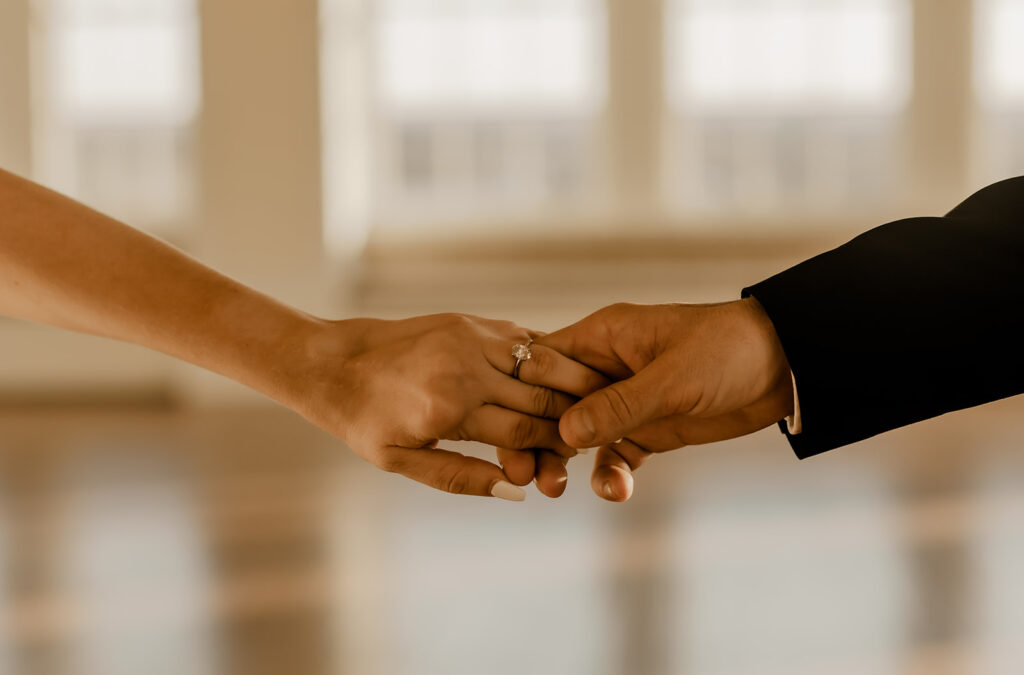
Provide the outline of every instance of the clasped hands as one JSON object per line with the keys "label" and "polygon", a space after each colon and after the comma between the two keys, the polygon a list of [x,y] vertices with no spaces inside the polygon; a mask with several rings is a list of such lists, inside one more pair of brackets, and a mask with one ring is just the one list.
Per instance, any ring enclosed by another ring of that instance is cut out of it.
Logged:
{"label": "clasped hands", "polygon": [[[451,493],[523,499],[522,486],[532,481],[548,497],[561,496],[567,482],[566,462],[582,449],[597,448],[591,482],[595,494],[612,501],[628,500],[633,488],[632,473],[652,454],[736,437],[767,427],[793,412],[791,373],[773,325],[755,299],[704,305],[612,305],[547,336],[508,323],[455,314],[426,316],[399,321],[364,319],[324,323],[303,348],[313,357],[301,413],[342,438],[361,456],[379,467]],[[442,440],[473,440],[496,446],[500,465],[438,447]],[[518,380],[513,378],[513,346],[532,338],[531,359],[523,361]]]}

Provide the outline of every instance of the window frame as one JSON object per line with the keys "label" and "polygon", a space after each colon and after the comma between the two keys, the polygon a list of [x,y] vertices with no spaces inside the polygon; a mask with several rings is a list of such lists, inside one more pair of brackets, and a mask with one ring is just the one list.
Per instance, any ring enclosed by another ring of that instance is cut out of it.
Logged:
{"label": "window frame", "polygon": [[[797,216],[781,231],[767,231],[779,214],[764,218],[740,215],[710,216],[699,213],[678,213],[667,205],[671,120],[665,77],[664,47],[668,0],[627,3],[605,0],[607,95],[598,130],[600,196],[588,212],[539,214],[520,223],[505,216],[502,223],[481,222],[471,231],[442,221],[420,230],[410,226],[380,228],[375,214],[364,207],[365,229],[361,241],[380,251],[397,242],[470,238],[489,248],[496,241],[508,240],[510,232],[523,232],[540,240],[638,236],[727,241],[738,237],[796,239],[813,234],[807,224],[830,237],[854,234],[876,224],[911,214],[941,212],[972,187],[967,169],[972,150],[969,129],[973,103],[963,95],[970,92],[972,0],[963,0],[945,11],[937,11],[924,0],[908,0],[912,41],[910,49],[911,93],[900,120],[909,182],[905,198],[889,206],[872,207],[831,218]],[[374,177],[372,147],[363,150]],[[937,86],[935,72],[940,71],[947,86]],[[367,78],[373,74],[368,63],[363,72]],[[370,91],[364,91],[365,102],[371,102]],[[367,0],[339,0],[351,4]],[[366,113],[372,124],[372,108]]]}

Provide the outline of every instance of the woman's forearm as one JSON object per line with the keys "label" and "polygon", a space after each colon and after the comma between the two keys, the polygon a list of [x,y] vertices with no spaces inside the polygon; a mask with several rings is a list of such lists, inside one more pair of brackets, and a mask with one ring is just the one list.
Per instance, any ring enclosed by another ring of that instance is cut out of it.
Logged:
{"label": "woman's forearm", "polygon": [[533,477],[533,448],[548,448],[563,456],[541,465],[555,468],[537,479],[546,494],[557,495],[564,489],[564,457],[576,453],[558,437],[557,417],[579,397],[607,383],[601,375],[555,352],[536,346],[531,361],[513,378],[513,346],[530,342],[531,332],[516,325],[461,315],[437,315],[397,321],[362,319],[327,322],[278,302],[208,268],[170,246],[36,184],[0,170],[0,314],[140,344],[235,379],[287,405],[322,428],[347,441],[356,452],[378,466],[451,492],[521,499],[523,495],[497,465],[437,448],[439,439],[480,441],[511,450],[531,449],[519,463],[518,483],[525,484]]}
{"label": "woman's forearm", "polygon": [[294,397],[298,371],[307,366],[306,337],[321,321],[257,292],[201,264],[171,246],[34,183],[0,170],[0,314],[136,343],[226,375],[286,403]]}

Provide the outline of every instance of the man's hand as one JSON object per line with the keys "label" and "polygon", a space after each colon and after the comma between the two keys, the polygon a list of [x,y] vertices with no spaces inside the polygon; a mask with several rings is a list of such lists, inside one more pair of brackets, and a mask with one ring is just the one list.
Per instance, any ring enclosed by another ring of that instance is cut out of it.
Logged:
{"label": "man's hand", "polygon": [[573,448],[599,447],[592,476],[592,487],[599,496],[612,501],[625,501],[632,493],[632,473],[650,454],[692,445],[723,440],[754,432],[780,420],[793,411],[793,393],[789,366],[771,321],[754,298],[708,305],[643,305],[619,304],[604,308],[573,325],[539,339],[538,343],[552,348],[618,381],[584,398],[565,412],[560,421],[560,435]]}

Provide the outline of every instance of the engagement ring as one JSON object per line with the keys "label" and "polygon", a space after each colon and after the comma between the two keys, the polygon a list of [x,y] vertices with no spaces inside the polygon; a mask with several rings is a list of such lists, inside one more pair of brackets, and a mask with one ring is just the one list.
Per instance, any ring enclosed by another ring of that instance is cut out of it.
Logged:
{"label": "engagement ring", "polygon": [[516,360],[512,375],[514,378],[519,379],[519,374],[522,363],[532,357],[530,346],[535,341],[531,338],[526,344],[518,344],[513,347],[513,355]]}

